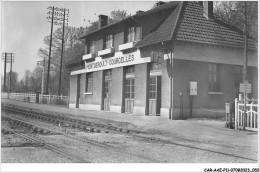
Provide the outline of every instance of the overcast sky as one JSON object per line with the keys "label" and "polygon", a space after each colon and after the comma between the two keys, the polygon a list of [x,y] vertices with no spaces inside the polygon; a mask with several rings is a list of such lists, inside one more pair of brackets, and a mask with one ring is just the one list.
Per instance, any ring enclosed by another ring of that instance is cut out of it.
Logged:
{"label": "overcast sky", "polygon": [[[13,65],[13,71],[17,71],[19,75],[18,78],[21,79],[24,75],[26,69],[33,70],[37,61],[41,60],[37,53],[39,48],[45,48],[43,42],[44,36],[50,35],[51,25],[46,19],[48,10],[47,9],[48,6],[53,6],[63,8],[70,8],[69,25],[77,27],[82,26],[84,27],[89,25],[89,20],[94,21],[98,20],[98,14],[110,15],[111,10],[127,10],[127,14],[135,14],[136,11],[141,10],[145,11],[151,9],[155,2],[153,1],[98,1],[54,1],[50,2],[46,1],[2,1],[1,10],[1,52],[15,53],[15,62]],[[1,69],[3,76],[3,70],[4,64],[2,61]],[[9,71],[9,63],[7,66],[7,71]],[[54,31],[58,27],[54,25]]]}

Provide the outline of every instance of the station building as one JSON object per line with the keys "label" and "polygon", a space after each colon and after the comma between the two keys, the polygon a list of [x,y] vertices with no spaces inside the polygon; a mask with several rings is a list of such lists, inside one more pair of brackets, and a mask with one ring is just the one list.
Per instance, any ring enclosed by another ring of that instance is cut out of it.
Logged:
{"label": "station building", "polygon": [[[134,15],[107,26],[108,16],[99,15],[99,29],[80,38],[86,44],[84,55],[74,57],[67,65],[70,69],[70,108],[77,108],[89,110],[108,111],[144,116],[160,116],[175,119],[191,117],[213,117],[225,115],[224,109],[226,101],[233,102],[239,93],[239,85],[242,81],[243,71],[243,57],[244,39],[243,34],[240,30],[221,21],[213,13],[213,2],[189,2],[169,2],[165,3],[159,2],[156,7],[145,12],[139,11]],[[252,90],[250,97],[257,98],[257,69],[257,42],[248,37],[248,72],[247,79],[252,85]]]}

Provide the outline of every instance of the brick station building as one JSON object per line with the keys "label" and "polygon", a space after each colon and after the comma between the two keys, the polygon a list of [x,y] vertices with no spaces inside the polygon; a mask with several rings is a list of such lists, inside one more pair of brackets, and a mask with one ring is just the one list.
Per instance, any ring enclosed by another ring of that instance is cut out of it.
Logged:
{"label": "brick station building", "polygon": [[[232,102],[239,93],[239,85],[242,81],[243,71],[243,51],[244,43],[243,34],[240,30],[221,21],[213,13],[213,2],[187,2],[178,2],[158,3],[156,7],[145,12],[139,11],[134,15],[111,25],[107,25],[108,17],[103,15],[99,15],[99,29],[79,38],[86,43],[84,55],[74,57],[67,65],[70,69],[70,102],[69,107],[90,110],[107,111],[123,113],[131,113],[135,115],[146,116],[153,115],[176,119],[188,117],[214,117],[224,115],[225,102]],[[257,43],[252,39],[248,37],[248,80],[252,85],[252,92],[249,97],[257,98],[257,62]]]}

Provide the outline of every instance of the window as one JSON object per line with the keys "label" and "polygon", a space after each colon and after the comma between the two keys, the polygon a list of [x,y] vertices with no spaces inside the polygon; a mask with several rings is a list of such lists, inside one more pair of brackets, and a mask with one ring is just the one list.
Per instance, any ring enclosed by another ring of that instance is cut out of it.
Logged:
{"label": "window", "polygon": [[85,50],[84,49],[86,55],[87,53],[88,55],[88,45],[86,44],[84,48]]}
{"label": "window", "polygon": [[105,39],[105,49],[107,49],[113,47],[113,34],[110,34],[106,36]]}
{"label": "window", "polygon": [[126,36],[126,42],[129,43],[127,42],[131,42],[135,41],[135,27],[130,27],[127,29]]}
{"label": "window", "polygon": [[130,74],[135,72],[135,66],[134,65],[132,66],[127,66],[126,69],[126,74]]}
{"label": "window", "polygon": [[128,99],[134,99],[134,94],[135,90],[134,92],[135,80],[134,76],[135,70],[135,66],[127,66],[126,69],[126,74],[125,78],[126,76],[125,87],[125,98]]}
{"label": "window", "polygon": [[105,98],[108,98],[109,99],[111,95],[112,83],[112,71],[110,68],[109,70],[105,70],[104,73],[104,79],[105,77],[104,86],[104,94]]}
{"label": "window", "polygon": [[152,71],[153,70],[161,70],[162,68],[162,64],[158,64],[154,62],[152,62],[150,66],[150,70]]}
{"label": "window", "polygon": [[208,72],[209,88],[210,91],[220,91],[219,76],[219,68],[217,64],[209,64],[208,68]]}
{"label": "window", "polygon": [[88,53],[94,54],[95,52],[95,41],[92,41],[90,44],[90,52]]}
{"label": "window", "polygon": [[243,74],[243,66],[234,66],[234,73],[237,74]]}
{"label": "window", "polygon": [[243,66],[237,66],[237,65],[233,67],[234,77],[234,85],[236,94],[238,97],[240,84],[241,83],[243,82]]}
{"label": "window", "polygon": [[85,92],[88,93],[93,93],[93,73],[87,73],[86,76],[86,87]]}
{"label": "window", "polygon": [[149,93],[149,99],[156,99],[156,92],[157,94],[156,87],[157,89],[156,84],[156,77],[154,76],[150,78],[150,84],[149,88],[150,86]]}

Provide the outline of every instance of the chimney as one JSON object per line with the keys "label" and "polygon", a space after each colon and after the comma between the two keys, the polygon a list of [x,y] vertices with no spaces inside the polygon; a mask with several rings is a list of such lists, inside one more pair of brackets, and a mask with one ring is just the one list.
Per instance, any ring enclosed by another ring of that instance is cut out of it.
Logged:
{"label": "chimney", "polygon": [[166,3],[167,2],[160,1],[159,0],[156,4],[157,7],[162,5]]}
{"label": "chimney", "polygon": [[99,18],[98,29],[103,28],[101,27],[107,26],[108,22],[108,16],[104,15],[99,15]]}
{"label": "chimney", "polygon": [[209,19],[213,18],[213,1],[203,1],[203,15],[208,19]]}

